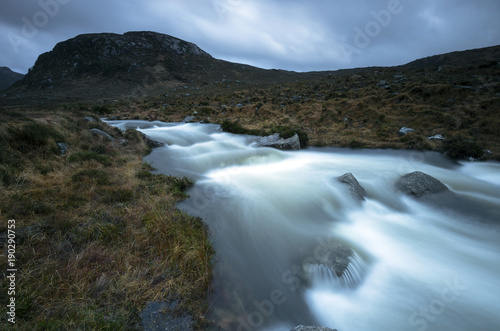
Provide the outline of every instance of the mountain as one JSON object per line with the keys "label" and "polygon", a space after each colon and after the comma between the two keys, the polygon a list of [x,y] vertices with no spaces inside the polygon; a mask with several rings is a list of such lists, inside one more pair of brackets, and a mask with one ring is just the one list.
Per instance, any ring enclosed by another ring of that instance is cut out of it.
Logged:
{"label": "mountain", "polygon": [[6,67],[0,67],[0,91],[4,90],[11,86],[16,82],[20,80],[25,76],[21,74],[13,71],[10,68]]}
{"label": "mountain", "polygon": [[279,81],[294,73],[278,70],[267,70],[241,64],[237,64],[215,59],[196,45],[168,35],[152,32],[130,32],[122,35],[107,33],[81,35],[57,44],[52,51],[40,55],[33,67],[24,78],[9,91],[11,95],[19,95],[23,98],[41,96],[59,99],[76,97],[84,99],[101,98],[118,98],[137,95],[146,95],[163,92],[165,89],[187,84],[202,86],[224,80],[240,80],[254,83]]}
{"label": "mountain", "polygon": [[[168,94],[172,91],[179,95],[177,88],[189,88],[189,92],[181,95],[201,94],[210,95],[230,86],[226,91],[238,91],[259,87],[267,87],[282,83],[291,83],[299,81],[316,81],[324,78],[360,74],[379,69],[384,70],[389,68],[361,68],[303,73],[281,70],[268,70],[216,59],[196,45],[168,35],[145,31],[120,34],[104,33],[80,35],[57,44],[52,51],[40,55],[33,67],[26,76],[0,95],[0,100],[3,104],[70,102],[85,100],[142,98]],[[392,68],[401,72],[410,71],[416,72],[437,71],[439,67],[448,70],[466,70],[477,68],[498,67],[497,62],[500,57],[500,45],[487,48],[437,55]],[[456,74],[453,84],[464,85],[471,79]]]}

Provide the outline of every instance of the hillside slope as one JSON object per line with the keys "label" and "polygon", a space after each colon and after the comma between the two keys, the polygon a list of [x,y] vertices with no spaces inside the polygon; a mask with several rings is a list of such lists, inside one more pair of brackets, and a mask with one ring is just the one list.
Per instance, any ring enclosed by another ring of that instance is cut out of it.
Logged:
{"label": "hillside slope", "polygon": [[196,45],[168,35],[151,32],[130,32],[122,35],[107,33],[81,35],[57,44],[52,51],[40,55],[33,67],[25,77],[8,91],[6,99],[52,99],[60,100],[110,98],[120,99],[132,96],[144,96],[162,92],[166,89],[185,84],[201,86],[224,80],[239,80],[257,83],[278,81],[291,74],[284,71],[259,69],[248,65],[237,64],[215,59]]}
{"label": "hillside slope", "polygon": [[13,71],[10,68],[6,67],[0,67],[0,91],[4,90],[8,88],[14,84],[16,82],[20,80],[25,76],[21,74]]}

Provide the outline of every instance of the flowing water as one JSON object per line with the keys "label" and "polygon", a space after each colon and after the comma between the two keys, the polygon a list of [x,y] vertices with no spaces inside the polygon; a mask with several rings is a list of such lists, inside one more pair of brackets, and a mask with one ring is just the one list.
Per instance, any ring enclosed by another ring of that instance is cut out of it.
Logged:
{"label": "flowing water", "polygon": [[[222,330],[288,330],[298,325],[323,325],[343,331],[357,330],[500,330],[500,163],[452,162],[436,153],[382,150],[357,150],[326,148],[287,152],[253,146],[255,137],[234,135],[221,132],[216,124],[187,124],[135,121],[112,121],[108,123],[122,129],[135,128],[168,146],[155,149],[145,160],[162,173],[190,177],[197,182],[188,193],[191,198],[179,204],[179,208],[203,218],[209,227],[216,254],[214,286],[209,315]],[[399,176],[417,170],[429,174],[443,182],[454,194],[418,201],[404,196],[393,188]],[[367,192],[366,201],[356,200],[336,177],[352,172]],[[338,246],[352,250],[346,270],[340,275],[321,261],[338,253]]]}

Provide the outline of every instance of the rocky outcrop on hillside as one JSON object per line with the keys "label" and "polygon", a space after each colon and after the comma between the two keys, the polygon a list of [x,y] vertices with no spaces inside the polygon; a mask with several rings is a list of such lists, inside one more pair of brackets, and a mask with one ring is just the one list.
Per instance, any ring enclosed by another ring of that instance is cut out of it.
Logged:
{"label": "rocky outcrop on hillside", "polygon": [[141,97],[173,90],[177,87],[191,85],[195,89],[208,84],[215,84],[221,81],[239,80],[251,83],[260,82],[270,83],[282,80],[293,73],[279,70],[267,70],[241,64],[232,63],[215,59],[196,45],[168,35],[154,32],[142,31],[122,34],[105,33],[80,35],[57,44],[52,51],[40,55],[34,66],[7,97],[11,99],[33,97],[55,100],[72,98],[77,99],[114,98]]}

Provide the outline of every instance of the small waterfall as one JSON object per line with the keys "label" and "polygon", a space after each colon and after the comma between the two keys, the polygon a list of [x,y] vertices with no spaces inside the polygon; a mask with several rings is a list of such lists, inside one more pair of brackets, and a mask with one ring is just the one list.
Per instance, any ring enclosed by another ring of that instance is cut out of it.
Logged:
{"label": "small waterfall", "polygon": [[367,268],[367,264],[357,253],[353,252],[353,255],[349,257],[349,263],[347,267],[343,272],[339,278],[334,270],[329,266],[320,263],[308,264],[303,267],[309,276],[314,287],[315,286],[322,286],[332,288],[354,289],[361,284],[366,273]]}
{"label": "small waterfall", "polygon": [[354,288],[361,283],[366,272],[367,266],[366,262],[362,260],[360,256],[355,252],[353,252],[353,255],[349,257],[349,263],[347,267],[342,274],[340,278],[340,283],[346,288]]}

